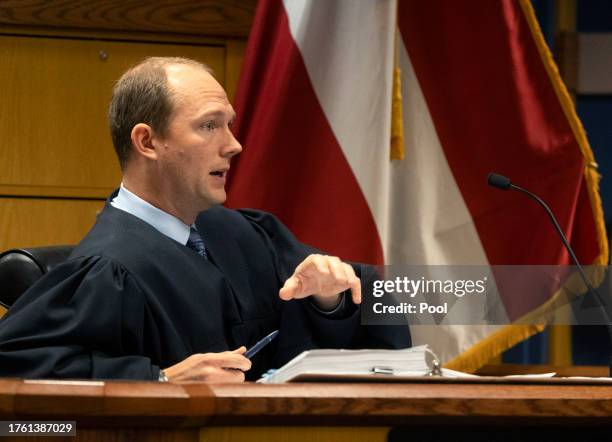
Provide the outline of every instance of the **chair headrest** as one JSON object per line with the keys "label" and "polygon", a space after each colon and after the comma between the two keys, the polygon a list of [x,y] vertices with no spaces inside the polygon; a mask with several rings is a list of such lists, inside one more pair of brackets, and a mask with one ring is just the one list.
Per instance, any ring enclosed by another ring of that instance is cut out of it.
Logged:
{"label": "chair headrest", "polygon": [[32,285],[43,275],[48,272],[57,265],[66,260],[75,246],[50,246],[46,247],[16,249],[12,249],[0,254],[0,304],[8,308]]}

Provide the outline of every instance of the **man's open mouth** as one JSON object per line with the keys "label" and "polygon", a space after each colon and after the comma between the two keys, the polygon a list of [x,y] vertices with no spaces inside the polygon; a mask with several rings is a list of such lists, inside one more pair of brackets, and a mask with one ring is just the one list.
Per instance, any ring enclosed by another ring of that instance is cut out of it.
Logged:
{"label": "man's open mouth", "polygon": [[220,177],[225,177],[226,173],[227,175],[227,170],[218,170],[210,173],[212,175]]}

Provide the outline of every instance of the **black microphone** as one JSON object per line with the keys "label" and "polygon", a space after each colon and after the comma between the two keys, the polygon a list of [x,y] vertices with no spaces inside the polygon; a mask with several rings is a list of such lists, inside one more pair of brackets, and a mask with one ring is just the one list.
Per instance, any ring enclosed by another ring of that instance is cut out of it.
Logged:
{"label": "black microphone", "polygon": [[487,181],[489,185],[503,190],[508,190],[512,184],[511,183],[510,179],[501,175],[494,173],[489,173]]}
{"label": "black microphone", "polygon": [[515,190],[524,193],[543,207],[548,215],[561,239],[572,260],[575,264],[587,288],[588,292],[592,294],[599,308],[606,323],[610,341],[610,346],[608,364],[610,377],[612,377],[612,323],[607,311],[604,306],[604,302],[601,296],[589,282],[582,266],[579,262],[574,252],[566,238],[552,211],[544,201],[536,195],[525,189],[513,184],[509,178],[495,173],[489,173],[487,181],[490,186],[503,190]]}

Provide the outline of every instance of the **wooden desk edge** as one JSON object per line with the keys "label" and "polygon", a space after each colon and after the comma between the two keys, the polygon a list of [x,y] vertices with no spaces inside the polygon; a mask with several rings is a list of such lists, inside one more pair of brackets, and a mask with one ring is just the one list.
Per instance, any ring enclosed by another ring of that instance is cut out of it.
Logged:
{"label": "wooden desk edge", "polygon": [[117,427],[194,428],[209,425],[349,425],[370,426],[392,424],[417,424],[441,418],[454,422],[526,420],[530,422],[594,422],[611,424],[612,420],[612,386],[592,385],[428,384],[423,383],[401,384],[282,384],[278,385],[244,384],[208,384],[197,383],[181,384],[146,382],[55,382],[0,379],[0,420],[33,419],[73,420],[90,428],[113,426]]}

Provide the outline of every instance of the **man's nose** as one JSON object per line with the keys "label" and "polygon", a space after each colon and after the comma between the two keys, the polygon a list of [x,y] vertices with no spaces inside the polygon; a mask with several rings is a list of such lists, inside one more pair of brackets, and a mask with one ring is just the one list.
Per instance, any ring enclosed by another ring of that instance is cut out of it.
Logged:
{"label": "man's nose", "polygon": [[229,157],[234,156],[238,154],[242,151],[242,146],[235,137],[231,130],[228,130],[228,138],[227,143],[223,151],[223,155]]}

